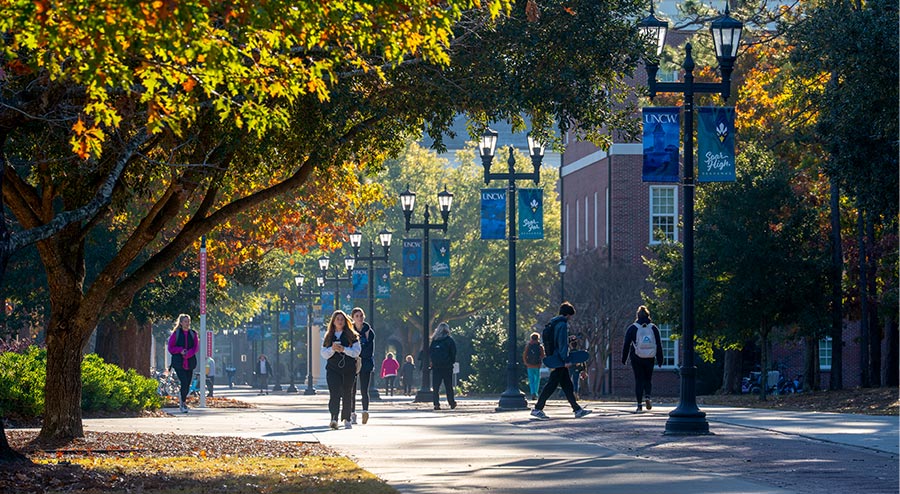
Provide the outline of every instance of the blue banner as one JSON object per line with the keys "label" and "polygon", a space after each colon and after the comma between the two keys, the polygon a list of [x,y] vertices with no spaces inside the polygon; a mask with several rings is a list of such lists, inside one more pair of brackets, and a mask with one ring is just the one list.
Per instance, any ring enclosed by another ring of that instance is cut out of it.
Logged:
{"label": "blue banner", "polygon": [[430,241],[431,245],[430,259],[431,269],[430,273],[432,277],[450,277],[450,243],[449,239],[433,239]]}
{"label": "blue banner", "polygon": [[352,300],[349,294],[342,296],[342,303],[341,305],[343,312],[349,316],[352,310],[353,306]]}
{"label": "blue banner", "polygon": [[252,326],[247,329],[247,341],[261,341],[263,338],[262,328],[259,326]]}
{"label": "blue banner", "polygon": [[402,244],[402,276],[417,277],[422,276],[422,239],[403,239]]}
{"label": "blue banner", "polygon": [[295,322],[296,326],[304,328],[307,326],[309,317],[308,307],[304,303],[297,306],[295,317]]}
{"label": "blue banner", "polygon": [[506,239],[506,226],[505,219],[506,217],[507,189],[481,189],[481,239]]}
{"label": "blue banner", "polygon": [[390,272],[390,268],[384,267],[375,269],[375,294],[376,298],[390,298],[391,292]]}
{"label": "blue banner", "polygon": [[724,182],[736,180],[735,169],[735,150],[734,133],[735,111],[733,107],[698,107],[698,163],[697,178],[698,182]]}
{"label": "blue banner", "polygon": [[351,281],[352,289],[351,294],[352,298],[363,299],[368,298],[368,268],[354,268],[351,273]]}
{"label": "blue banner", "polygon": [[323,318],[329,319],[331,315],[335,309],[335,292],[331,290],[322,290],[320,298],[321,301]]}
{"label": "blue banner", "polygon": [[679,182],[679,148],[680,126],[680,107],[653,107],[651,108],[643,108],[643,159],[642,182]]}
{"label": "blue banner", "polygon": [[519,209],[518,226],[518,239],[544,239],[543,218],[543,189],[531,188],[526,189],[519,189],[518,194]]}
{"label": "blue banner", "polygon": [[279,324],[279,328],[283,329],[290,327],[290,311],[280,311],[278,320]]}

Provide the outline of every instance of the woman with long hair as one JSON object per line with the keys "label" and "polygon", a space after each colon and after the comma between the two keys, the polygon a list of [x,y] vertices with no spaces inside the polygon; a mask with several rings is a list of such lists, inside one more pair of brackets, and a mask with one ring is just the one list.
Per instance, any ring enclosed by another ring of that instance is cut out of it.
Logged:
{"label": "woman with long hair", "polygon": [[352,429],[351,418],[354,384],[358,370],[358,363],[361,347],[359,335],[348,322],[349,318],[342,310],[335,310],[332,315],[323,339],[323,345],[321,351],[322,358],[326,360],[326,378],[329,391],[330,428],[338,429],[338,419],[339,413],[346,429]]}
{"label": "woman with long hair", "polygon": [[457,405],[454,396],[452,377],[453,365],[456,361],[456,343],[450,335],[450,326],[445,322],[440,322],[433,333],[429,351],[431,365],[433,388],[433,404],[435,410],[440,410],[439,390],[442,382],[445,388],[448,403],[451,409],[455,409]]}
{"label": "woman with long hair", "polygon": [[635,413],[641,413],[645,404],[647,410],[652,410],[652,401],[651,397],[653,366],[656,362],[661,368],[663,360],[663,354],[659,329],[651,321],[649,310],[642,305],[637,308],[635,322],[628,327],[626,331],[621,361],[623,365],[630,359],[635,381],[635,393],[637,404]]}
{"label": "woman with long hair", "polygon": [[196,353],[199,349],[199,334],[190,328],[191,318],[186,314],[179,314],[167,344],[168,351],[171,355],[171,366],[175,371],[180,383],[180,398],[179,403],[180,411],[184,413],[188,412],[186,401],[190,388],[193,372],[197,365]]}

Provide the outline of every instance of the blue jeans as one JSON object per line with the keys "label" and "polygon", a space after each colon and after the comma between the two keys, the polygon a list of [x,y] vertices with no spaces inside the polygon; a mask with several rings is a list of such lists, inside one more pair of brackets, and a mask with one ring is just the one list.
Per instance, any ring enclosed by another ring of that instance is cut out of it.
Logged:
{"label": "blue jeans", "polygon": [[532,396],[537,396],[539,390],[540,378],[540,367],[532,368],[528,367],[527,370],[530,394]]}

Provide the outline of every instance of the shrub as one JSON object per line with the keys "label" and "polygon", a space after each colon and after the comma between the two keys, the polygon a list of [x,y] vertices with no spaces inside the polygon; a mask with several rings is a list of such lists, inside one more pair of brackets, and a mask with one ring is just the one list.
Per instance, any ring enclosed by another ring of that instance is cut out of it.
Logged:
{"label": "shrub", "polygon": [[[97,354],[87,354],[82,363],[82,410],[87,411],[134,411],[159,408],[162,400],[157,393],[157,381],[139,375],[133,370],[126,371],[115,365],[106,363]],[[22,353],[8,352],[0,354],[0,415],[6,416],[35,417],[42,415],[44,407],[44,389],[46,378],[46,350],[34,346]]]}

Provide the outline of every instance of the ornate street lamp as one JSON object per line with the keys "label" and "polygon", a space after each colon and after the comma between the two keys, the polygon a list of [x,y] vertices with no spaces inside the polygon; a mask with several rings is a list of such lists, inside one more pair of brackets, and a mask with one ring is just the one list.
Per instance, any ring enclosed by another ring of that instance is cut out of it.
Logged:
{"label": "ornate street lamp", "polygon": [[651,2],[651,14],[638,25],[642,35],[655,45],[656,55],[645,60],[648,77],[649,95],[651,99],[659,92],[683,94],[684,123],[683,140],[683,223],[684,227],[683,260],[683,291],[682,324],[684,347],[684,358],[680,371],[681,380],[680,403],[669,415],[665,433],[673,435],[709,434],[709,424],[697,405],[695,383],[696,376],[694,338],[694,235],[694,169],[693,150],[694,136],[693,109],[695,93],[720,94],[726,101],[730,95],[731,76],[740,40],[743,24],[730,17],[727,2],[724,16],[711,23],[711,30],[721,75],[721,82],[694,82],[693,71],[695,67],[690,43],[685,44],[685,59],[682,65],[685,72],[683,82],[656,82],[659,59],[669,25],[653,16],[653,7]]}
{"label": "ornate street lamp", "polygon": [[343,277],[337,275],[334,277],[328,277],[327,272],[330,265],[330,258],[323,256],[318,259],[318,263],[321,271],[321,276],[323,283],[328,282],[335,282],[335,310],[341,309],[342,301],[340,295],[340,282],[348,282],[352,279],[350,275],[352,270],[355,265],[355,259],[349,255],[344,258],[344,264],[347,275]]}
{"label": "ornate street lamp", "polygon": [[507,202],[509,232],[508,236],[509,322],[507,329],[507,388],[500,396],[497,410],[519,410],[528,408],[524,395],[519,389],[517,383],[517,357],[516,344],[517,326],[516,273],[515,269],[517,236],[516,229],[516,213],[517,205],[516,198],[516,180],[530,180],[538,185],[540,177],[540,168],[544,152],[544,144],[531,134],[527,138],[530,158],[534,169],[531,173],[520,173],[515,171],[514,147],[509,146],[508,171],[504,173],[491,173],[490,169],[496,148],[497,132],[487,128],[482,136],[481,153],[485,184],[489,184],[491,180],[507,180]]}
{"label": "ornate street lamp", "polygon": [[429,368],[430,357],[429,350],[430,296],[430,260],[429,231],[436,230],[447,231],[449,215],[452,207],[453,195],[445,189],[437,196],[443,223],[430,223],[430,207],[426,206],[423,217],[423,223],[411,223],[411,217],[415,204],[416,194],[407,187],[406,191],[400,193],[400,200],[405,219],[405,230],[418,229],[423,230],[423,267],[422,271],[424,300],[423,305],[423,317],[422,384],[415,397],[414,402],[432,402],[433,394],[431,387]]}
{"label": "ornate street lamp", "polygon": [[564,257],[558,262],[558,268],[560,275],[560,303],[565,302],[565,294],[564,277],[567,267]]}
{"label": "ornate street lamp", "polygon": [[307,320],[306,324],[307,328],[307,385],[303,395],[315,395],[316,391],[313,385],[312,374],[312,353],[313,349],[312,324],[313,320],[312,315],[313,310],[312,303],[315,297],[321,296],[321,287],[324,286],[324,278],[319,275],[316,279],[319,292],[303,292],[303,286],[306,278],[301,274],[294,277],[298,300],[299,301],[307,300]]}
{"label": "ornate street lamp", "polygon": [[[369,305],[368,317],[367,318],[370,325],[374,330],[375,324],[375,309],[374,305],[375,297],[375,286],[374,261],[382,261],[386,263],[389,261],[389,252],[393,233],[385,229],[379,232],[379,241],[383,250],[383,255],[377,257],[374,253],[374,242],[369,243],[369,256],[360,256],[359,251],[362,240],[362,234],[358,232],[350,233],[350,242],[354,252],[353,257],[356,263],[362,262],[367,262],[368,292],[367,291]],[[375,400],[381,400],[377,389],[374,385],[374,379],[369,380],[369,398]]]}

